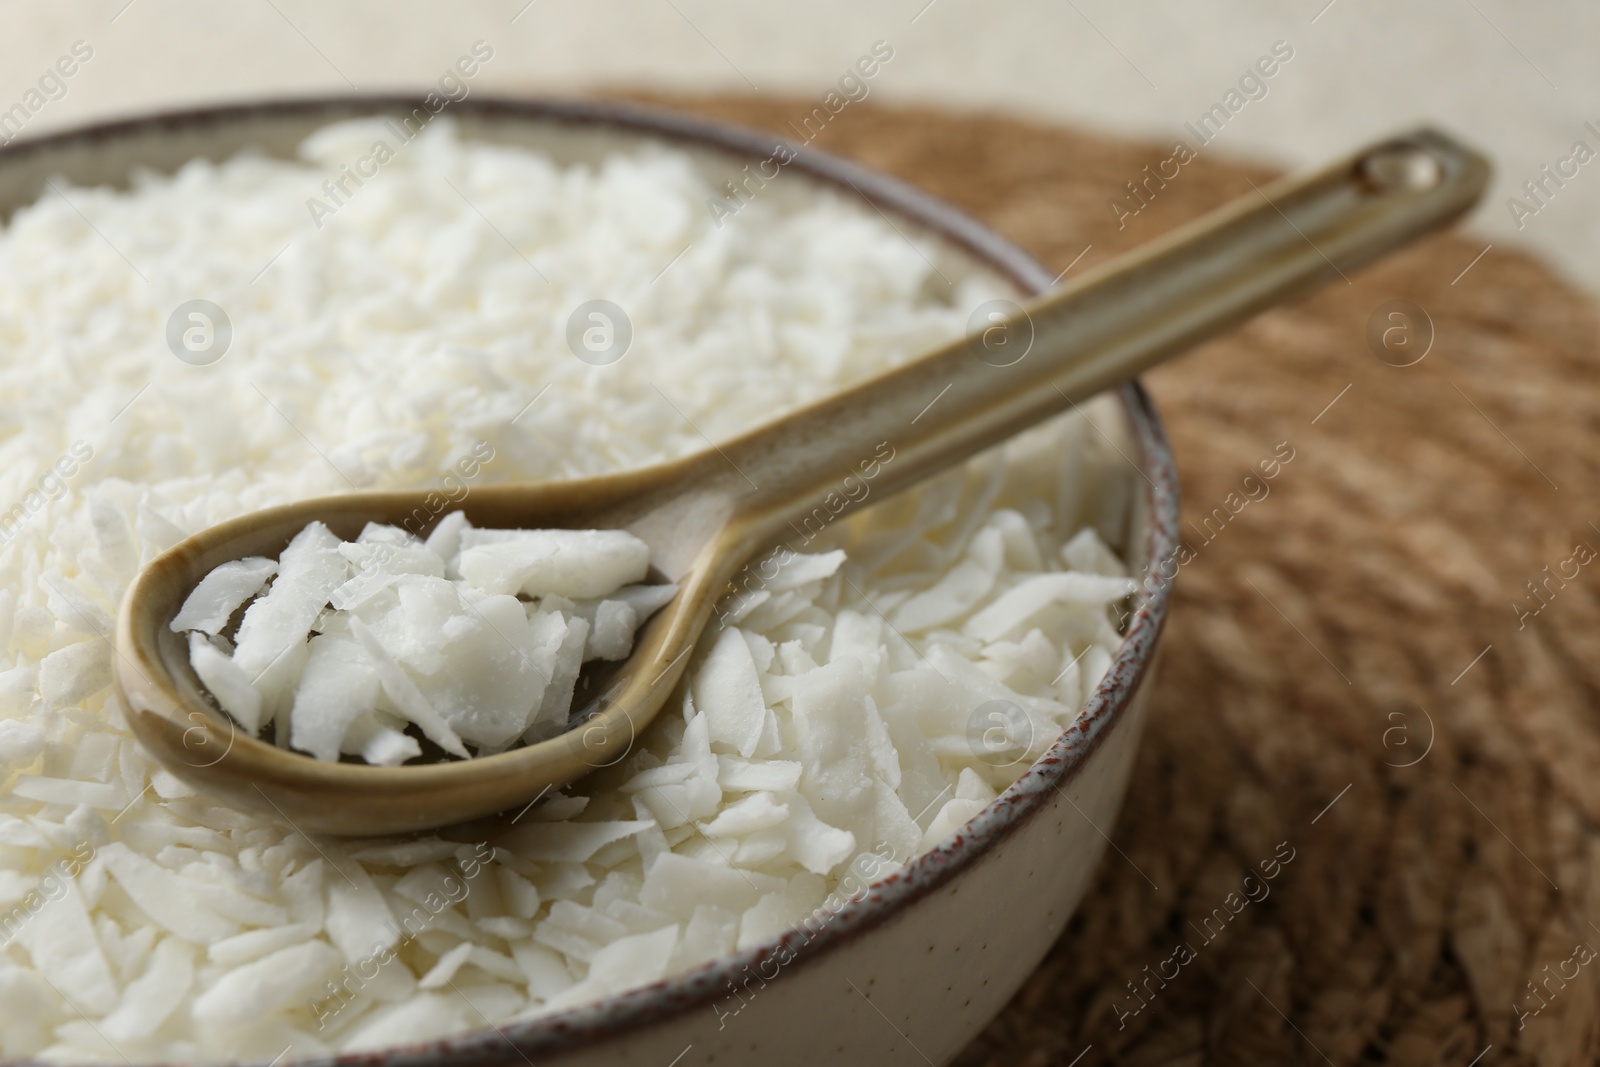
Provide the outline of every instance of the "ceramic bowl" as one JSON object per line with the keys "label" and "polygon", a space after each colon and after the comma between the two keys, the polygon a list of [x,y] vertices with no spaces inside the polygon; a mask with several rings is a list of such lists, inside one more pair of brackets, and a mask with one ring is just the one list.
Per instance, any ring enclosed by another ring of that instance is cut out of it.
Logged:
{"label": "ceramic bowl", "polygon": [[[1167,599],[1164,582],[1135,610],[1113,666],[1075,722],[1018,781],[953,837],[841,907],[832,918],[639,989],[541,1019],[326,1062],[387,1067],[621,1067],[682,1067],[704,1063],[810,1067],[819,1063],[944,1064],[997,1014],[1055,941],[1087,888],[1117,815],[1141,731]],[[0,214],[36,200],[54,175],[78,184],[124,185],[137,167],[169,171],[198,156],[220,161],[245,148],[288,157],[307,134],[331,120],[370,114],[408,115],[419,101],[394,96],[284,101],[160,114],[16,143],[0,151]],[[614,103],[472,98],[449,105],[463,136],[534,146],[563,161],[592,160],[645,139],[689,150],[717,187],[774,156],[779,138],[694,117]],[[795,157],[760,195],[783,198],[813,196],[819,184],[868,201],[903,232],[931,240],[944,274],[983,273],[1023,295],[1048,289],[1052,272],[975,220],[893,178],[808,148],[789,146]],[[1127,534],[1118,548],[1135,574],[1157,571],[1174,551],[1178,516],[1176,478],[1169,447],[1149,399],[1136,384],[1100,402],[1097,424],[1129,458]]]}

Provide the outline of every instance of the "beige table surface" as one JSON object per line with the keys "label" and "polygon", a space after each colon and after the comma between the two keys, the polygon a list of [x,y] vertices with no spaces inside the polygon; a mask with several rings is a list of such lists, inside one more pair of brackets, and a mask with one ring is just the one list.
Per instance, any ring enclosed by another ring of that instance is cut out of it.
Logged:
{"label": "beige table surface", "polygon": [[752,0],[342,0],[8,0],[0,9],[0,112],[22,99],[46,68],[81,39],[95,55],[28,124],[30,134],[99,117],[179,104],[331,90],[418,87],[433,80],[480,38],[496,51],[473,85],[480,90],[578,93],[604,85],[821,94],[878,39],[894,47],[894,58],[870,86],[879,99],[1018,112],[1091,128],[1168,139],[1225,95],[1250,63],[1284,40],[1295,56],[1268,84],[1268,95],[1243,107],[1210,150],[1292,164],[1335,153],[1365,138],[1424,119],[1443,122],[1491,150],[1499,167],[1497,187],[1473,221],[1485,244],[1520,242],[1542,249],[1567,274],[1594,286],[1600,275],[1600,165],[1582,168],[1537,215],[1516,224],[1506,199],[1583,139],[1600,152],[1600,92],[1600,5],[1574,0],[1517,3],[1513,0],[1203,0],[1165,3],[1088,0],[820,0],[802,5]]}

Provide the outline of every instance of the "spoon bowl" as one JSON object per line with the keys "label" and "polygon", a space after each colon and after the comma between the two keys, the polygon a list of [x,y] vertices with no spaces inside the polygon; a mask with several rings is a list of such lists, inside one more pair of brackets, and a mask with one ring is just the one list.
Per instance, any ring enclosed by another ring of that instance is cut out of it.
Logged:
{"label": "spoon bowl", "polygon": [[[304,830],[334,834],[388,834],[435,828],[529,806],[552,788],[619,761],[673,692],[719,600],[750,558],[802,529],[811,514],[831,523],[851,506],[843,480],[872,463],[875,499],[905,488],[1204,341],[1272,305],[1351,270],[1455,219],[1480,197],[1489,173],[1483,158],[1443,134],[1424,129],[1382,142],[1310,174],[1282,179],[1024,306],[1000,300],[973,311],[973,332],[917,359],[696,455],[642,470],[562,483],[484,487],[446,508],[431,491],[359,493],[292,504],[241,517],[192,536],[152,562],[128,590],[117,621],[115,675],[135,735],[180,778],[237,806],[276,815]],[[480,528],[626,529],[649,545],[653,578],[679,583],[679,593],[641,628],[629,659],[582,697],[566,734],[479,759],[385,767],[315,760],[243,734],[210,700],[189,666],[186,643],[167,626],[197,582],[219,564],[248,555],[274,556],[308,523],[316,519],[350,539],[368,522],[410,524],[416,533],[457,505]]]}
{"label": "spoon bowl", "polygon": [[[456,823],[525,805],[551,784],[563,783],[618,761],[678,681],[727,575],[725,557],[712,552],[702,561],[669,552],[652,559],[652,579],[680,582],[679,594],[641,626],[625,672],[604,695],[574,701],[581,724],[552,740],[469,761],[472,782],[462,781],[461,763],[435,762],[396,767],[319,761],[248,735],[215,706],[189,664],[188,642],[166,626],[201,579],[223,562],[249,555],[275,556],[311,521],[321,521],[342,538],[353,540],[368,522],[409,526],[421,533],[449,511],[462,510],[474,525],[487,528],[624,528],[672,519],[670,512],[638,508],[678,478],[693,477],[697,458],[576,482],[478,487],[460,501],[440,509],[438,491],[371,492],[312,499],[263,510],[208,528],[153,560],[131,585],[118,621],[116,675],[134,733],[161,761],[181,777],[235,807],[273,812],[306,831],[337,834],[383,834]],[[531,776],[542,781],[530,794],[526,784]],[[715,530],[697,531],[709,543]]]}

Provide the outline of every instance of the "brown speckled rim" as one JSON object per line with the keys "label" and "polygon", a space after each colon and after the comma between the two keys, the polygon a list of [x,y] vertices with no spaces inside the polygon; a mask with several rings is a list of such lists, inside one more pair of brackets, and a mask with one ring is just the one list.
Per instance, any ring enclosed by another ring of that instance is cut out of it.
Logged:
{"label": "brown speckled rim", "polygon": [[[617,1040],[709,1005],[724,996],[730,982],[781,949],[796,953],[786,969],[802,967],[913,905],[977,863],[1042,809],[1053,792],[1070,784],[1125,712],[1149,672],[1168,609],[1169,582],[1154,583],[1137,608],[1112,666],[1076,720],[1018,780],[955,835],[849,902],[814,936],[791,930],[766,942],[637,989],[533,1020],[408,1046],[292,1061],[318,1067],[500,1067]],[[662,109],[605,101],[473,97],[451,104],[450,111],[484,119],[608,128],[719,151],[754,162],[768,157],[780,143],[796,155],[789,167],[917,223],[1032,295],[1052,287],[1052,273],[1022,250],[970,216],[900,180],[768,133]],[[0,150],[0,166],[50,149],[100,144],[270,117],[337,118],[365,112],[410,111],[421,99],[411,95],[353,95],[284,100],[172,112],[104,123],[11,144]],[[1178,481],[1169,443],[1148,395],[1135,383],[1123,386],[1118,394],[1137,446],[1143,476],[1147,534],[1142,557],[1130,568],[1137,576],[1155,572],[1177,549]]]}

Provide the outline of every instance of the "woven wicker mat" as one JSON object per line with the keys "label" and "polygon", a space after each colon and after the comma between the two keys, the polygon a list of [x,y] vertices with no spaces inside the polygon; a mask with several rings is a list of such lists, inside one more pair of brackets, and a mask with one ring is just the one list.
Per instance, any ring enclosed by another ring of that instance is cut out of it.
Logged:
{"label": "woven wicker mat", "polygon": [[[1097,880],[1069,928],[1006,1010],[958,1060],[959,1064],[1471,1064],[1595,1063],[1600,991],[1600,908],[1600,508],[1593,499],[1600,386],[1592,355],[1597,313],[1584,295],[1526,256],[1469,236],[1438,237],[1253,323],[1147,378],[1177,453],[1193,560],[1181,570],[1148,732]],[[1090,267],[1258,185],[1272,174],[1201,155],[1120,230],[1107,201],[1171,151],[999,117],[867,105],[850,105],[815,143],[908,179],[980,217],[1051,265]],[[1398,298],[1422,305],[1436,337],[1422,362],[1398,368],[1376,358],[1364,337],[1373,311]],[[773,130],[811,110],[802,100],[671,99],[669,103]],[[1221,526],[1200,524],[1281,441],[1295,451],[1264,497]]]}

